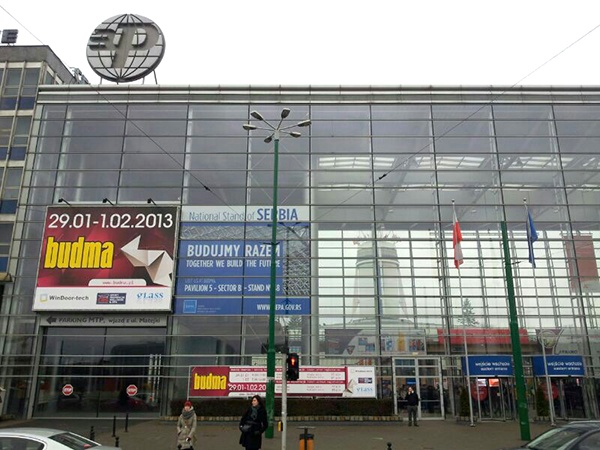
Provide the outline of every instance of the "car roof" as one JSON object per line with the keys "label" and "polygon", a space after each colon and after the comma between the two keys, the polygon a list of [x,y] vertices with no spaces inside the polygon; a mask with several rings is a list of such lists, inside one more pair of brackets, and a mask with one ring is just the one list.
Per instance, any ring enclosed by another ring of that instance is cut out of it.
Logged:
{"label": "car roof", "polygon": [[49,428],[23,427],[16,427],[12,428],[0,428],[0,435],[12,435],[19,434],[34,435],[40,437],[50,437],[55,435],[64,433],[68,433],[68,431],[56,429]]}
{"label": "car roof", "polygon": [[567,423],[569,424],[564,425],[564,427],[589,428],[589,429],[600,428],[600,420],[584,420],[580,421],[576,421]]}

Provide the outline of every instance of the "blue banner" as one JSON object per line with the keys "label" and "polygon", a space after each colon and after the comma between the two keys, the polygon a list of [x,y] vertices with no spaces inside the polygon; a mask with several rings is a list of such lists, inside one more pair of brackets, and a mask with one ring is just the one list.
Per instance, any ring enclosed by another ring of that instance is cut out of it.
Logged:
{"label": "blue banner", "polygon": [[[268,315],[270,299],[266,297],[256,298],[221,298],[200,297],[198,298],[177,298],[175,302],[175,314],[190,315],[238,315],[242,314],[257,315]],[[276,315],[306,315],[310,311],[309,298],[287,298],[285,299],[276,299]]]}
{"label": "blue banner", "polygon": [[[584,364],[582,356],[578,355],[546,355],[547,371],[547,376],[579,376],[583,377],[585,374]],[[532,356],[534,376],[545,376],[544,363],[543,356]]]}
{"label": "blue banner", "polygon": [[[181,233],[178,251],[177,272],[175,287],[175,314],[220,315],[232,315],[247,314],[258,315],[269,314],[271,284],[272,230],[270,223],[221,223],[183,222],[180,228]],[[276,314],[305,315],[310,314],[310,246],[309,227],[306,222],[278,223],[277,244],[274,248],[276,269],[275,276]],[[196,214],[204,214],[199,209]]]}
{"label": "blue banner", "polygon": [[[495,377],[512,376],[513,372],[512,357],[507,355],[485,355],[481,356],[468,356],[469,366],[469,375],[479,377]],[[465,358],[462,358],[462,371],[466,374]]]}

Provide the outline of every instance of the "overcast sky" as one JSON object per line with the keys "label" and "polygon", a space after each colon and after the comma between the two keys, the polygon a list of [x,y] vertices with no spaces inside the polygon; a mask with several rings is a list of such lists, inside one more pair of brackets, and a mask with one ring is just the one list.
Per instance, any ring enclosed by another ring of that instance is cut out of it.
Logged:
{"label": "overcast sky", "polygon": [[[166,54],[156,73],[159,84],[230,85],[512,85],[600,85],[600,27],[600,1],[565,0],[441,1],[418,1],[290,0],[142,1],[67,1],[13,0],[0,2],[0,28],[19,28],[18,45],[49,45],[66,66],[79,67],[92,83],[100,82],[86,61],[86,48],[89,37],[97,26],[110,17],[121,14],[139,14],[152,20],[161,28],[166,40]],[[527,75],[546,62],[545,66],[523,80]],[[145,83],[155,83],[153,76]]]}

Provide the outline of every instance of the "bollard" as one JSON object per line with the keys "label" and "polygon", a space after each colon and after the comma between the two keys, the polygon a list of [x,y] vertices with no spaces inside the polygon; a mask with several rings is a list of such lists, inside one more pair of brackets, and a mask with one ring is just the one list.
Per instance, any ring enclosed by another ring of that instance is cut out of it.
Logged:
{"label": "bollard", "polygon": [[392,450],[392,444],[393,443],[389,442],[387,444],[387,450]]}
{"label": "bollard", "polygon": [[308,429],[309,428],[305,427],[304,432],[299,435],[300,442],[299,443],[299,450],[314,450],[314,435],[308,433]]}
{"label": "bollard", "polygon": [[117,435],[115,438],[115,447],[119,447],[119,438]]}
{"label": "bollard", "polygon": [[113,416],[113,422],[112,433],[112,437],[115,437],[116,435],[116,416]]}
{"label": "bollard", "polygon": [[94,426],[91,426],[90,428],[90,432],[89,437],[91,441],[95,440],[95,433]]}
{"label": "bollard", "polygon": [[125,427],[124,431],[127,432],[128,432],[128,425],[129,415],[127,411],[125,418]]}

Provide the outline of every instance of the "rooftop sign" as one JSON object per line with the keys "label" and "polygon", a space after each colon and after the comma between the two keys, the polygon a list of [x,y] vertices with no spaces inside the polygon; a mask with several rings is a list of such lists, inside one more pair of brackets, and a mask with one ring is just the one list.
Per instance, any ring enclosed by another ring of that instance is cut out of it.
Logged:
{"label": "rooftop sign", "polygon": [[165,49],[165,39],[159,27],[151,20],[143,16],[130,14],[124,14],[109,18],[96,27],[89,40],[86,51],[88,62],[95,73],[105,80],[117,82],[131,82],[142,78],[154,71],[163,58]]}

